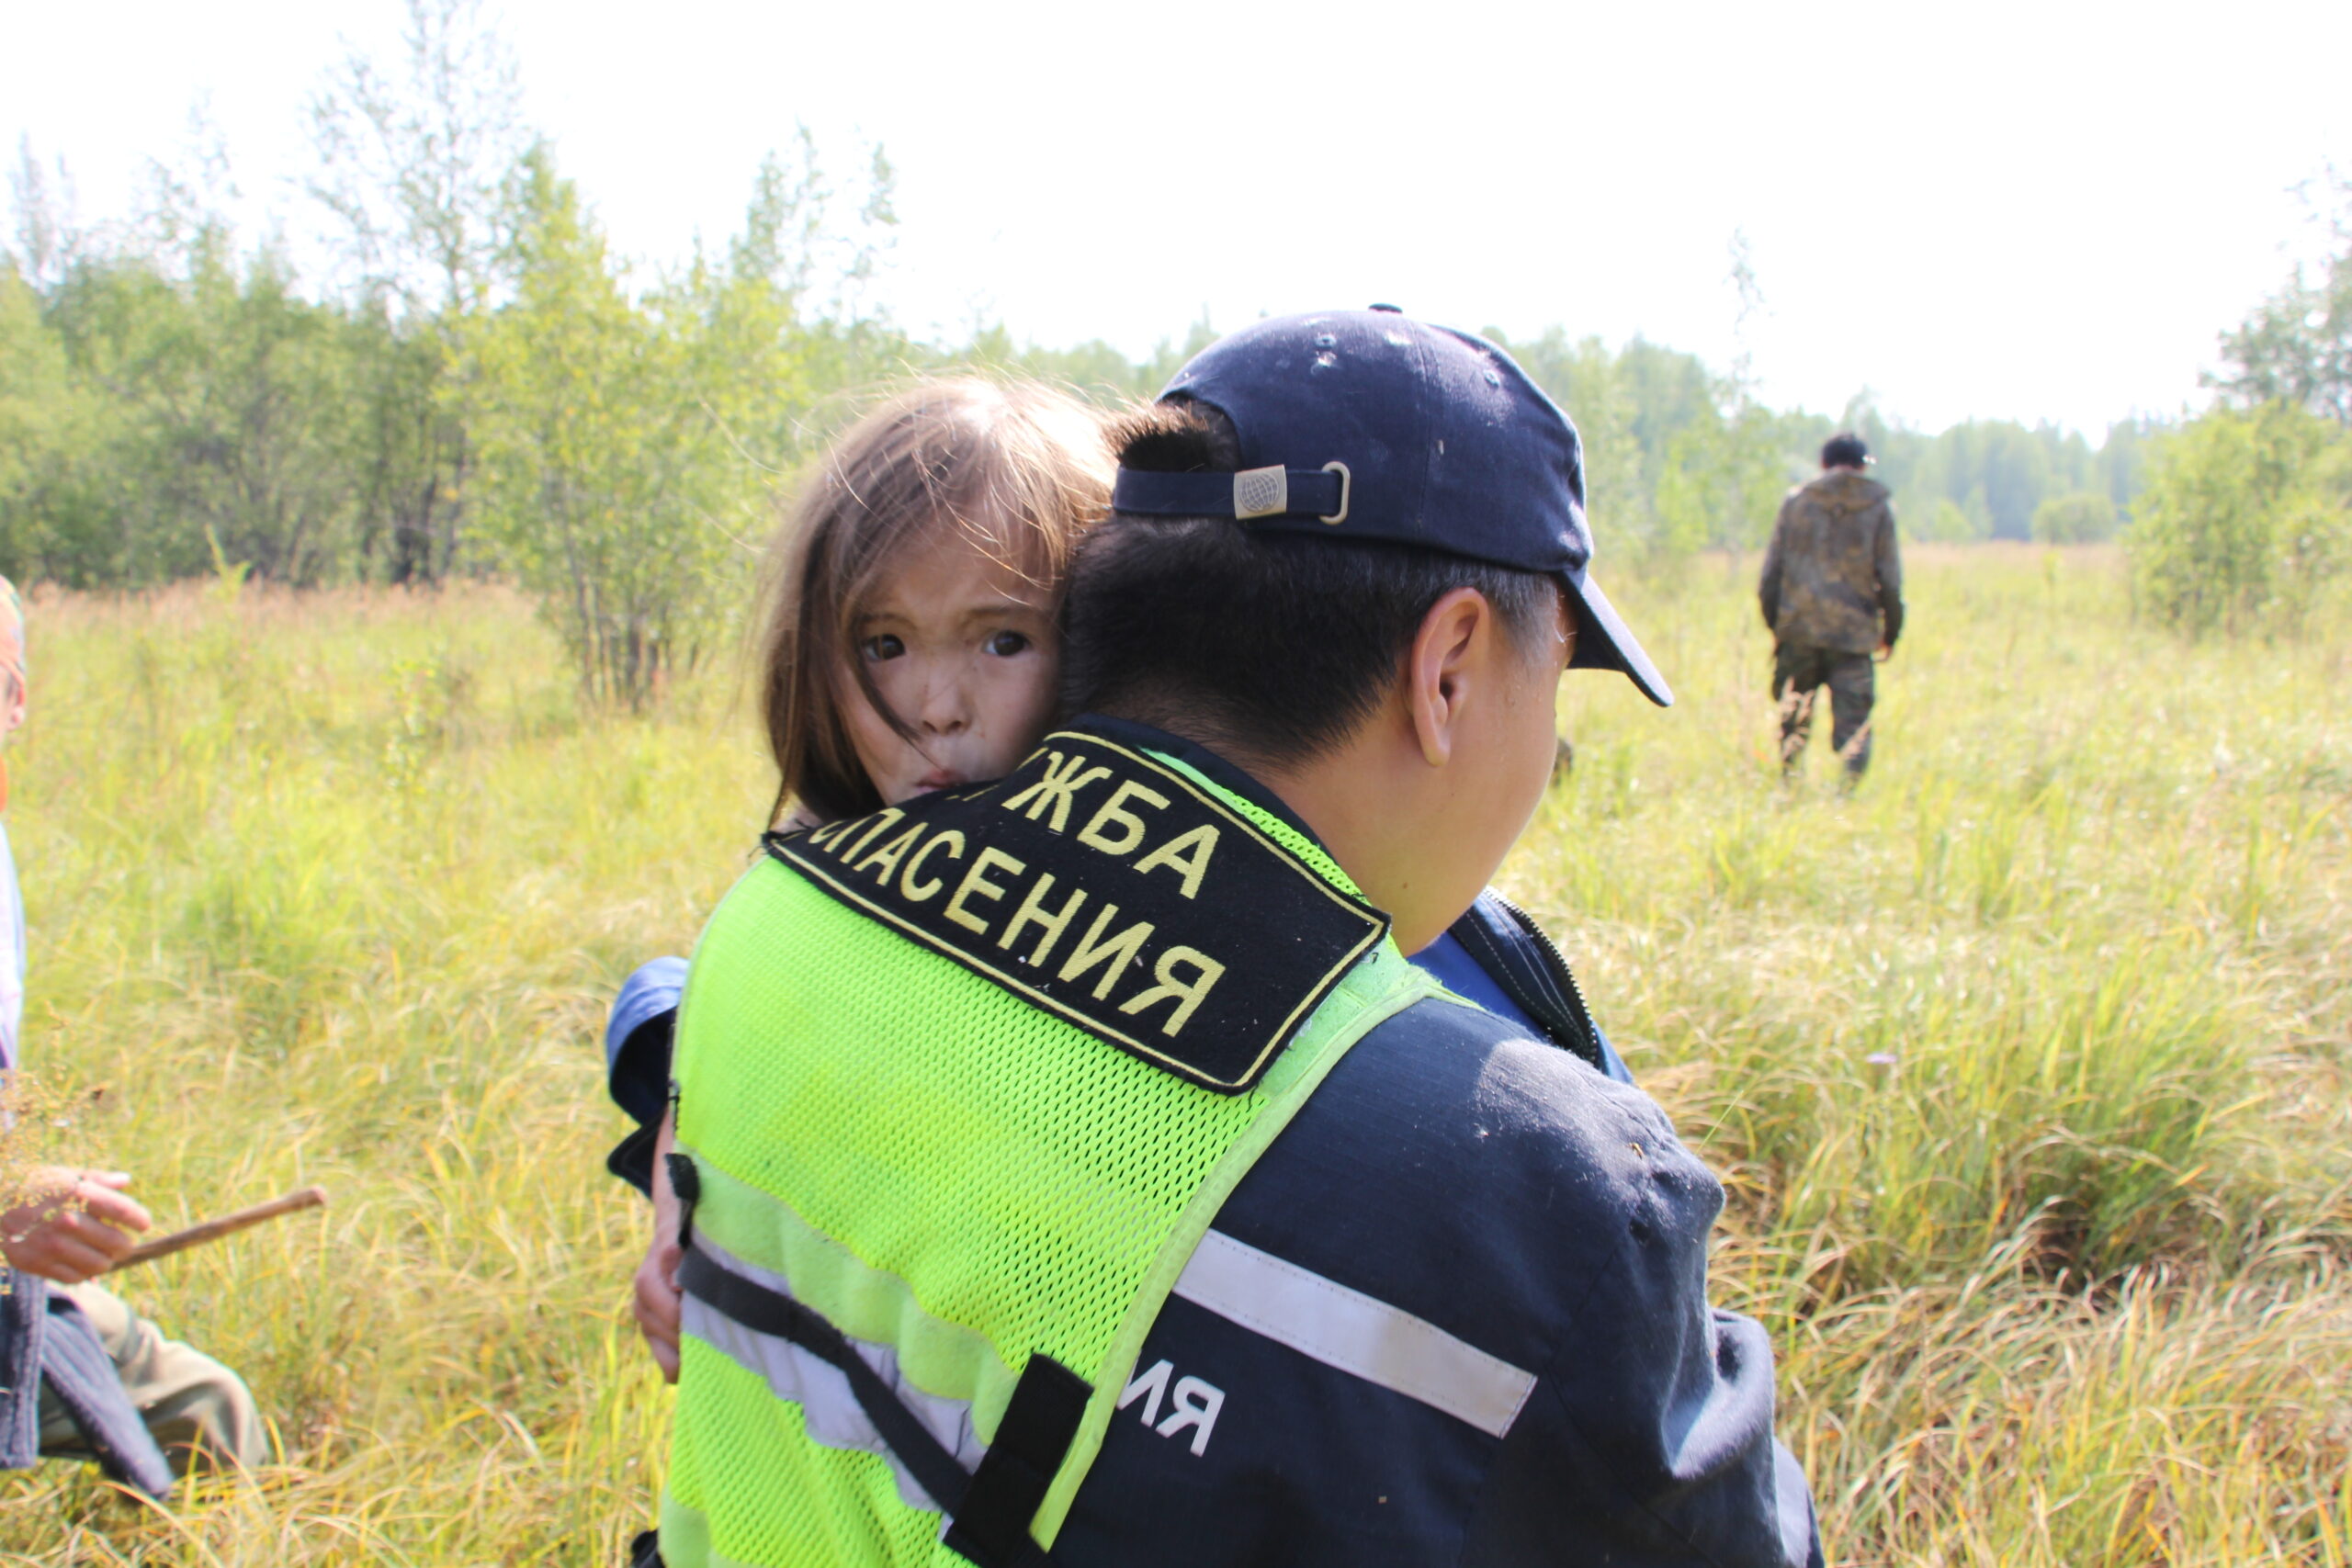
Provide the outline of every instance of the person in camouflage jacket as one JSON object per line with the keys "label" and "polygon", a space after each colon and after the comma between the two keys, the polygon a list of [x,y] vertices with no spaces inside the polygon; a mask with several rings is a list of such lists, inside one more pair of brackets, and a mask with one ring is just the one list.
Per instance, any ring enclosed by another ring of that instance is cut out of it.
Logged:
{"label": "person in camouflage jacket", "polygon": [[1781,505],[1760,575],[1759,598],[1763,617],[1776,637],[1772,694],[1779,705],[1783,768],[1793,772],[1809,740],[1814,705],[1821,686],[1831,691],[1832,741],[1851,779],[1860,779],[1869,763],[1875,661],[1889,656],[1904,623],[1900,565],[1889,490],[1866,475],[1868,450],[1860,436],[1843,432],[1824,444],[1821,476],[1791,491]]}

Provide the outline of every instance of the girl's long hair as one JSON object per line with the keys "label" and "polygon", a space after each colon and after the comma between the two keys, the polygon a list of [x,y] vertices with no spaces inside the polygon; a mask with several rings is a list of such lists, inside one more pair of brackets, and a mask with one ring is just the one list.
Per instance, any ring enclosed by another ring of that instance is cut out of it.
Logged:
{"label": "girl's long hair", "polygon": [[1102,417],[1064,392],[1032,382],[961,377],[923,380],[873,409],[835,442],[807,481],[768,552],[762,581],[758,656],[763,714],[780,783],[773,821],[793,807],[821,820],[861,815],[883,805],[856,755],[842,706],[843,676],[854,681],[876,711],[910,741],[914,734],[882,699],[864,661],[853,657],[855,628],[881,576],[906,548],[956,528],[1045,590],[1056,608],[1079,536],[1106,512],[1113,468]]}

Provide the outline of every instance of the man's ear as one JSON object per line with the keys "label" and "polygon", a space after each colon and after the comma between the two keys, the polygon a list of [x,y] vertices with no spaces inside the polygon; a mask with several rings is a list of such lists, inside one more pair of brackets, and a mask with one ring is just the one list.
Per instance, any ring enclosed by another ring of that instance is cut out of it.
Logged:
{"label": "man's ear", "polygon": [[1428,610],[1411,645],[1405,668],[1407,706],[1415,739],[1425,761],[1432,767],[1446,766],[1460,738],[1466,704],[1485,694],[1497,637],[1497,611],[1478,590],[1463,587],[1447,592]]}

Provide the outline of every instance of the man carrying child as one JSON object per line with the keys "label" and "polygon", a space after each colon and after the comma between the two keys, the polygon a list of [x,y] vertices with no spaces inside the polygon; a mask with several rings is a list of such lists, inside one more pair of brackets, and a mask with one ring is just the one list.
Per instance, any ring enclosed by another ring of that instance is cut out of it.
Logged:
{"label": "man carrying child", "polygon": [[1205,351],[1121,434],[1114,515],[1079,545],[1061,657],[1069,721],[1001,782],[955,786],[772,840],[704,932],[679,1018],[675,1155],[661,1168],[682,1214],[683,1365],[659,1548],[669,1564],[936,1562],[939,1546],[975,1563],[1803,1563],[1820,1560],[1804,1480],[1772,1436],[1772,1356],[1760,1328],[1705,1301],[1706,1244],[1723,1193],[1644,1095],[1607,1074],[1596,1033],[1539,1040],[1405,961],[1455,929],[1531,816],[1555,761],[1555,687],[1566,668],[1617,670],[1661,705],[1670,694],[1593,581],[1577,434],[1509,358],[1483,342],[1378,310],[1265,321]]}

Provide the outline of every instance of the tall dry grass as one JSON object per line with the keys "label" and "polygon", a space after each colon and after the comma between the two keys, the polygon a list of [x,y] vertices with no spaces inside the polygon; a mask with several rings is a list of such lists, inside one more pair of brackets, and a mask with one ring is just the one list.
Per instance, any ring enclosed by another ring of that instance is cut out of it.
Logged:
{"label": "tall dry grass", "polygon": [[[2349,639],[2189,648],[2132,626],[2117,562],[2098,551],[1914,552],[1915,631],[1884,674],[1876,772],[1848,797],[1822,757],[1794,789],[1778,780],[1746,563],[1702,559],[1671,578],[1610,583],[1684,698],[1659,716],[1611,682],[1578,676],[1563,702],[1579,757],[1503,879],[1558,930],[1614,1038],[1733,1190],[1716,1263],[1718,1294],[1765,1319],[1782,1348],[1782,1433],[1809,1464],[1835,1561],[1878,1563],[2343,1563],[2352,1559],[2352,1203]],[[599,1164],[619,1120],[602,1100],[595,1040],[611,987],[642,955],[680,950],[741,863],[765,799],[760,756],[724,678],[680,689],[654,719],[585,715],[527,606],[498,592],[275,597],[187,591],[129,603],[50,598],[32,606],[35,717],[8,753],[34,947],[27,1051],[55,1093],[115,1108],[50,1134],[130,1168],[165,1224],[318,1179],[335,1206],[124,1277],[133,1302],[247,1372],[276,1421],[287,1464],[253,1490],[200,1487],[152,1510],[62,1467],[0,1480],[0,1560],[44,1563],[609,1563],[651,1507],[665,1408],[622,1313],[640,1213]]]}
{"label": "tall dry grass", "polygon": [[29,1562],[608,1562],[649,1506],[662,1441],[663,1401],[619,1312],[638,1206],[599,1167],[616,1116],[603,1102],[595,1040],[616,976],[651,950],[679,951],[741,863],[763,798],[757,756],[714,694],[685,692],[660,723],[586,717],[529,606],[508,594],[259,596],[184,592],[127,603],[51,598],[31,606],[34,716],[11,747],[13,833],[33,931],[26,1056],[58,1092],[104,1083],[118,1112],[51,1135],[59,1153],[100,1153],[130,1171],[164,1225],[314,1180],[330,1187],[334,1207],[124,1276],[120,1286],[140,1309],[244,1371],[275,1420],[287,1465],[254,1492],[198,1491],[155,1511],[114,1497],[88,1473],[54,1466],[7,1481],[0,1542]]}
{"label": "tall dry grass", "polygon": [[2109,550],[1915,550],[1912,630],[1882,676],[1873,773],[1849,796],[1821,739],[1794,788],[1778,777],[1764,638],[1741,563],[1716,559],[1620,596],[1678,681],[1682,703],[1660,717],[1605,682],[1570,682],[1564,709],[1578,761],[1505,878],[1558,929],[1632,1065],[1733,1188],[1716,1276],[1724,1299],[1761,1316],[1783,1348],[1783,1430],[1814,1475],[1833,1556],[1850,1563],[2345,1563],[2352,1551],[2352,1288],[2339,1271],[2352,1231],[2352,638],[2189,646],[2132,625],[2119,560]]}

